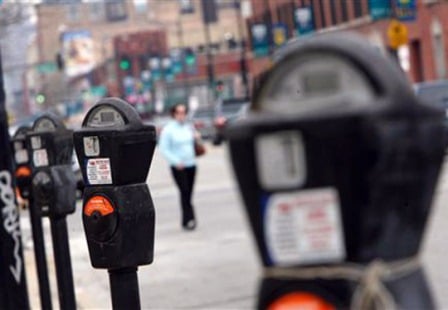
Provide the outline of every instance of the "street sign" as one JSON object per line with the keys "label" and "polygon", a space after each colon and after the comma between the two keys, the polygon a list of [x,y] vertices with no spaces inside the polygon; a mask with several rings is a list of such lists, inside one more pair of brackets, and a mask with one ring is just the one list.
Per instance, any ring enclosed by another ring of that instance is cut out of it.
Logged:
{"label": "street sign", "polygon": [[175,49],[171,49],[169,53],[171,58],[172,64],[172,68],[173,72],[175,75],[181,73],[183,69],[182,60],[183,55],[182,50],[183,49],[177,48],[173,48]]}
{"label": "street sign", "polygon": [[395,3],[394,8],[394,15],[398,20],[405,21],[415,21],[416,19],[417,10],[416,5],[416,0],[394,0]]}
{"label": "street sign", "polygon": [[266,25],[261,23],[256,23],[258,24],[253,24],[251,27],[252,41],[252,48],[255,55],[255,57],[263,57],[268,55],[269,53],[269,43],[268,30]]}
{"label": "street sign", "polygon": [[282,23],[278,23],[274,25],[273,24],[272,33],[272,39],[275,46],[276,47],[280,47],[284,45],[286,43],[288,35],[288,30],[286,25]]}
{"label": "street sign", "polygon": [[151,57],[149,60],[149,65],[153,81],[157,81],[161,79],[162,75],[161,68],[161,61],[159,57],[155,56],[156,57]]}
{"label": "street sign", "polygon": [[369,3],[369,12],[373,20],[388,18],[390,17],[392,13],[391,2],[390,0],[369,0],[368,5]]}
{"label": "street sign", "polygon": [[175,76],[173,70],[173,65],[172,61],[170,57],[164,57],[162,60],[163,75],[166,82],[171,82],[174,80]]}
{"label": "street sign", "polygon": [[294,10],[294,19],[296,31],[297,35],[303,35],[311,33],[315,30],[312,6],[308,5],[307,6],[303,6]]}
{"label": "street sign", "polygon": [[216,5],[215,0],[201,0],[202,8],[202,12],[203,22],[204,24],[208,24],[217,22],[218,18]]}
{"label": "street sign", "polygon": [[58,68],[55,62],[44,62],[37,65],[37,71],[42,74],[47,74],[56,72]]}
{"label": "street sign", "polygon": [[389,42],[389,46],[393,49],[397,49],[399,46],[407,44],[409,40],[407,26],[400,22],[396,20],[392,20],[389,25],[387,32],[387,34]]}

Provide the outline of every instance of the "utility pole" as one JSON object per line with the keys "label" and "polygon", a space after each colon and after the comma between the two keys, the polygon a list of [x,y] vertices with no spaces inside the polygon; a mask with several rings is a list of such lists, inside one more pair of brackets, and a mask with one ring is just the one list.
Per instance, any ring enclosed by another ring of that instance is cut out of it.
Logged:
{"label": "utility pole", "polygon": [[210,24],[217,21],[217,17],[215,0],[201,0],[202,7],[202,11],[204,27],[207,58],[207,67],[208,85],[209,97],[214,103],[215,99],[215,95],[213,90],[215,82],[214,71],[214,59],[213,55],[211,51],[211,43]]}
{"label": "utility pole", "polygon": [[[179,15],[177,22],[177,27],[178,45],[181,52],[181,56],[182,62],[185,62],[184,61],[184,52],[185,46],[183,34],[182,14],[180,12]],[[183,63],[182,63],[183,83],[187,98],[188,100],[190,96],[189,81],[189,75],[186,69],[185,63]]]}
{"label": "utility pole", "polygon": [[272,36],[272,27],[273,21],[271,9],[270,2],[269,0],[264,0],[265,13],[264,16],[266,24],[268,37],[269,49],[269,55],[272,55],[273,51]]}
{"label": "utility pole", "polygon": [[235,0],[237,18],[238,24],[238,28],[239,36],[241,44],[240,65],[241,78],[244,89],[244,94],[245,98],[249,98],[249,89],[247,71],[246,46],[246,41],[244,32],[243,27],[243,21],[244,19],[242,9],[242,0]]}

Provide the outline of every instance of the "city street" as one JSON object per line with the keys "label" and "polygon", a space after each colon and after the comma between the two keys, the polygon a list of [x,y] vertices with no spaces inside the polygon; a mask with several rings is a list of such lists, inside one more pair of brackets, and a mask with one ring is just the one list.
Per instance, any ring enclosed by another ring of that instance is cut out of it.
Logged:
{"label": "city street", "polygon": [[[178,197],[165,161],[157,150],[148,180],[156,209],[156,227],[155,258],[153,264],[139,268],[140,295],[143,309],[174,309],[178,308],[201,309],[253,309],[257,287],[257,279],[259,275],[259,263],[236,186],[230,168],[226,146],[216,147],[208,145],[208,153],[200,159],[194,200],[199,226],[194,232],[186,232],[181,229]],[[69,216],[70,243],[78,309],[111,309],[107,270],[95,270],[91,267],[81,221],[81,206],[78,202],[76,214]],[[445,243],[448,238],[448,229],[444,221],[448,216],[448,210],[444,205],[448,200],[448,173],[445,169],[438,188],[437,196],[423,247],[423,260],[440,309],[448,308],[448,297],[445,293],[448,288],[448,269],[445,264]],[[22,212],[22,229],[25,242],[25,253],[29,288],[33,310],[40,307],[38,296],[36,275],[34,267],[28,212]],[[49,230],[49,225],[45,219],[48,263],[51,275],[54,308],[57,309],[57,294]]]}

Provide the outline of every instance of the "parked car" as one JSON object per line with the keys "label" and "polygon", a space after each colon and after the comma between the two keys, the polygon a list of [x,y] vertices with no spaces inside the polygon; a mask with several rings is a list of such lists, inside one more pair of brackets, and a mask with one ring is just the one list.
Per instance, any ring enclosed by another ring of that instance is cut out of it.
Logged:
{"label": "parked car", "polygon": [[448,80],[436,80],[438,81],[433,81],[418,83],[414,85],[414,89],[417,96],[424,102],[428,104],[436,106],[443,109],[445,112],[445,125],[446,133],[445,142],[448,147]]}
{"label": "parked car", "polygon": [[201,135],[203,139],[212,139],[215,135],[215,128],[213,124],[213,121],[215,117],[215,109],[209,105],[204,107],[200,107],[192,112],[189,117],[195,128]]}
{"label": "parked car", "polygon": [[448,80],[437,80],[439,81],[434,81],[419,83],[414,85],[415,92],[418,97],[423,101],[429,104],[434,105],[443,109],[447,112],[447,123],[448,121]]}
{"label": "parked car", "polygon": [[215,128],[215,134],[213,138],[213,144],[218,145],[222,143],[224,139],[223,133],[225,128],[231,123],[245,115],[247,110],[250,103],[249,98],[233,98],[231,99],[224,100],[219,104],[218,104],[215,110],[215,115],[213,124]]}

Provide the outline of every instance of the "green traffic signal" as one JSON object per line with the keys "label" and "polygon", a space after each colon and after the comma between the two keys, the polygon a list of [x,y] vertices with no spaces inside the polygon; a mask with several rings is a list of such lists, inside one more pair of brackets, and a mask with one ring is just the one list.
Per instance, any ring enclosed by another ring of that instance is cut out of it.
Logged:
{"label": "green traffic signal", "polygon": [[185,58],[185,62],[186,64],[191,66],[195,64],[196,62],[196,56],[194,55],[186,55]]}
{"label": "green traffic signal", "polygon": [[121,59],[119,65],[120,69],[124,71],[126,71],[130,69],[131,65],[130,60],[128,59]]}
{"label": "green traffic signal", "polygon": [[41,94],[38,94],[35,99],[38,104],[42,104],[44,103],[46,99],[45,95]]}

